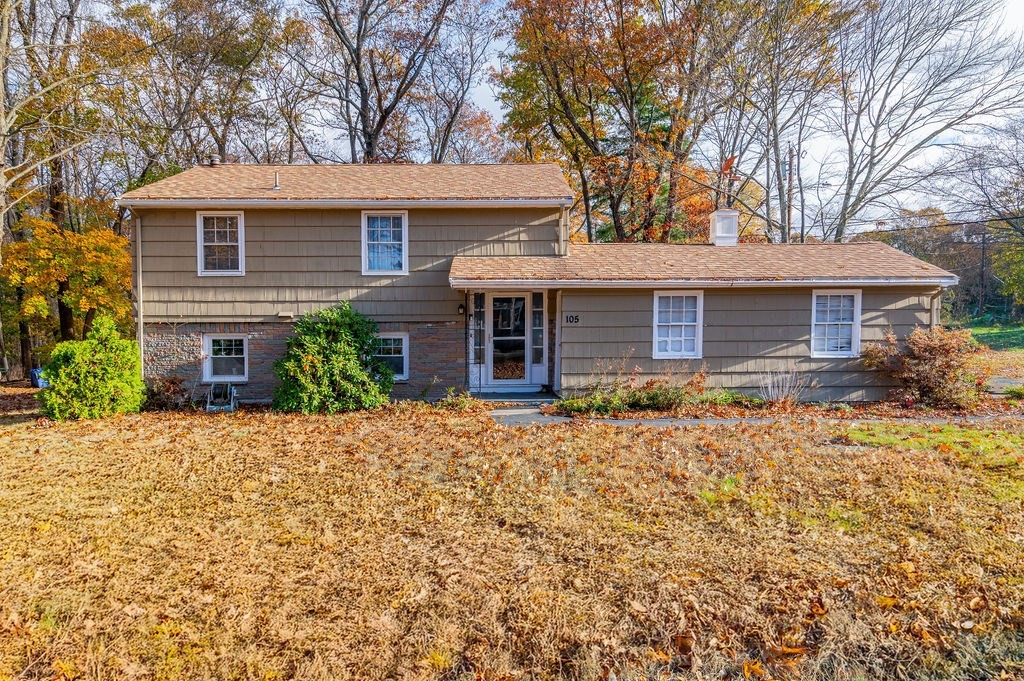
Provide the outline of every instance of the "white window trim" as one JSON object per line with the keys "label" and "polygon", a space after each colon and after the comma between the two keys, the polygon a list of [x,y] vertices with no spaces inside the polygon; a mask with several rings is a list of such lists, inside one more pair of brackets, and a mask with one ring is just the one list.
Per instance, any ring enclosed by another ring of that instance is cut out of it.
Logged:
{"label": "white window trim", "polygon": [[[245,245],[244,222],[244,213],[239,211],[204,211],[196,213],[197,241],[197,272],[199,276],[245,276]],[[230,216],[237,217],[238,223],[239,270],[206,270],[204,266],[204,241],[203,218],[208,216],[212,217],[223,216]]]}
{"label": "white window trim", "polygon": [[[810,333],[811,358],[855,358],[861,356],[861,340],[862,310],[861,301],[863,292],[859,289],[813,289],[812,293],[811,308],[812,315]],[[854,295],[854,320],[852,325],[851,352],[818,352],[814,350],[814,339],[815,329],[818,324],[816,299],[820,295]]]}
{"label": "white window trim", "polygon": [[399,338],[403,339],[402,349],[403,347],[403,371],[401,375],[396,374],[393,379],[397,382],[404,382],[409,380],[410,349],[409,342],[409,336],[408,332],[382,332],[377,334],[377,337],[382,339],[389,338]]}
{"label": "white window trim", "polygon": [[[211,333],[203,335],[203,382],[208,383],[220,382],[241,383],[248,382],[248,363],[249,357],[248,336],[244,334]],[[244,372],[242,376],[216,376],[212,374],[212,342],[214,340],[230,340],[239,339],[243,340],[244,362]]]}
{"label": "white window trim", "polygon": [[[703,290],[664,290],[654,291],[653,300],[652,341],[652,359],[701,359],[703,355],[703,317],[704,307]],[[697,312],[695,342],[695,352],[691,354],[684,353],[659,352],[657,343],[658,339],[658,314],[659,298],[672,296],[695,296],[697,300]]]}
{"label": "white window trim", "polygon": [[[409,235],[409,222],[407,210],[367,210],[361,212],[361,246],[362,274],[376,276],[403,276],[409,274],[409,251],[408,247]],[[403,266],[401,270],[387,270],[381,271],[368,269],[368,245],[367,241],[368,229],[368,220],[369,216],[401,216],[403,225],[402,234],[402,261]]]}

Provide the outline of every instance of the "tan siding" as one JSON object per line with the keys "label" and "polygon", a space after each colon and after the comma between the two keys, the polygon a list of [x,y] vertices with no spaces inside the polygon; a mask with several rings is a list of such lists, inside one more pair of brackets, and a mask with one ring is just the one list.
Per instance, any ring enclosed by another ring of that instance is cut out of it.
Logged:
{"label": "tan siding", "polygon": [[409,211],[409,276],[399,277],[361,275],[360,210],[297,210],[269,209],[245,211],[245,276],[197,276],[196,210],[142,210],[143,311],[148,322],[276,321],[280,312],[305,313],[345,299],[380,321],[442,321],[455,319],[464,295],[449,288],[448,273],[453,256],[557,255],[560,235],[559,209],[422,209]]}
{"label": "tan siding", "polygon": [[[815,399],[874,399],[884,396],[887,389],[875,373],[865,371],[855,359],[810,358],[811,292],[810,288],[794,290],[705,290],[704,297],[703,359],[697,360],[652,360],[653,290],[563,291],[561,315],[581,314],[581,324],[562,326],[562,387],[567,389],[580,388],[601,375],[610,378],[623,368],[627,372],[638,366],[643,376],[687,375],[705,366],[710,373],[712,385],[756,390],[761,373],[798,370],[810,373],[820,388],[811,394]],[[901,338],[917,325],[928,325],[930,291],[915,289],[864,289],[862,297],[862,343],[881,340],[890,328]]]}

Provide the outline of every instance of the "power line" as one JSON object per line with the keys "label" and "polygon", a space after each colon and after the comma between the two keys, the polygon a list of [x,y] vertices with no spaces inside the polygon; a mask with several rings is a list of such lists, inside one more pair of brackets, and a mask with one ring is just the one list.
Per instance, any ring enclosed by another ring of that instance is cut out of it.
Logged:
{"label": "power line", "polygon": [[[885,228],[877,228],[868,232],[863,232],[860,234],[881,233],[885,233],[934,229],[944,227],[950,227],[967,226],[987,224],[993,222],[1003,222],[1011,220],[1024,220],[1024,214],[1016,214],[1016,215],[994,218],[972,220],[968,221],[945,222],[923,225],[913,225]],[[885,221],[877,221],[873,224],[877,224]]]}

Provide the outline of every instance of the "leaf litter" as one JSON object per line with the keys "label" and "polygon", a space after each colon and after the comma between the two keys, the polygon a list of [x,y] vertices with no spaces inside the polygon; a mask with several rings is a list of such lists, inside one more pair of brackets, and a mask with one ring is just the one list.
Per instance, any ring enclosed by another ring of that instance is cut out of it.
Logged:
{"label": "leaf litter", "polygon": [[[153,413],[78,424],[0,423],[0,678],[610,679],[687,678],[1017,678],[1024,651],[1024,501],[1013,494],[1022,478],[1020,421],[936,432],[945,448],[927,447],[928,427],[903,435],[895,424],[875,423],[867,436],[844,424],[786,423],[669,429],[616,427],[584,422],[524,429],[499,426],[480,410],[451,411],[401,404],[375,412],[308,418],[253,410],[224,415]],[[972,459],[973,437],[1000,442],[998,468]]]}

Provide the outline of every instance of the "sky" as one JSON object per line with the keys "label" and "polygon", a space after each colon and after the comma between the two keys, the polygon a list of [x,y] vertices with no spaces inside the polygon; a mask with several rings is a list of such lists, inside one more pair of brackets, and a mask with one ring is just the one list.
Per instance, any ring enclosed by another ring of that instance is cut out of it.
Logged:
{"label": "sky", "polygon": [[1024,2],[1021,0],[1006,0],[1007,14],[1007,26],[1020,30],[1024,29]]}

